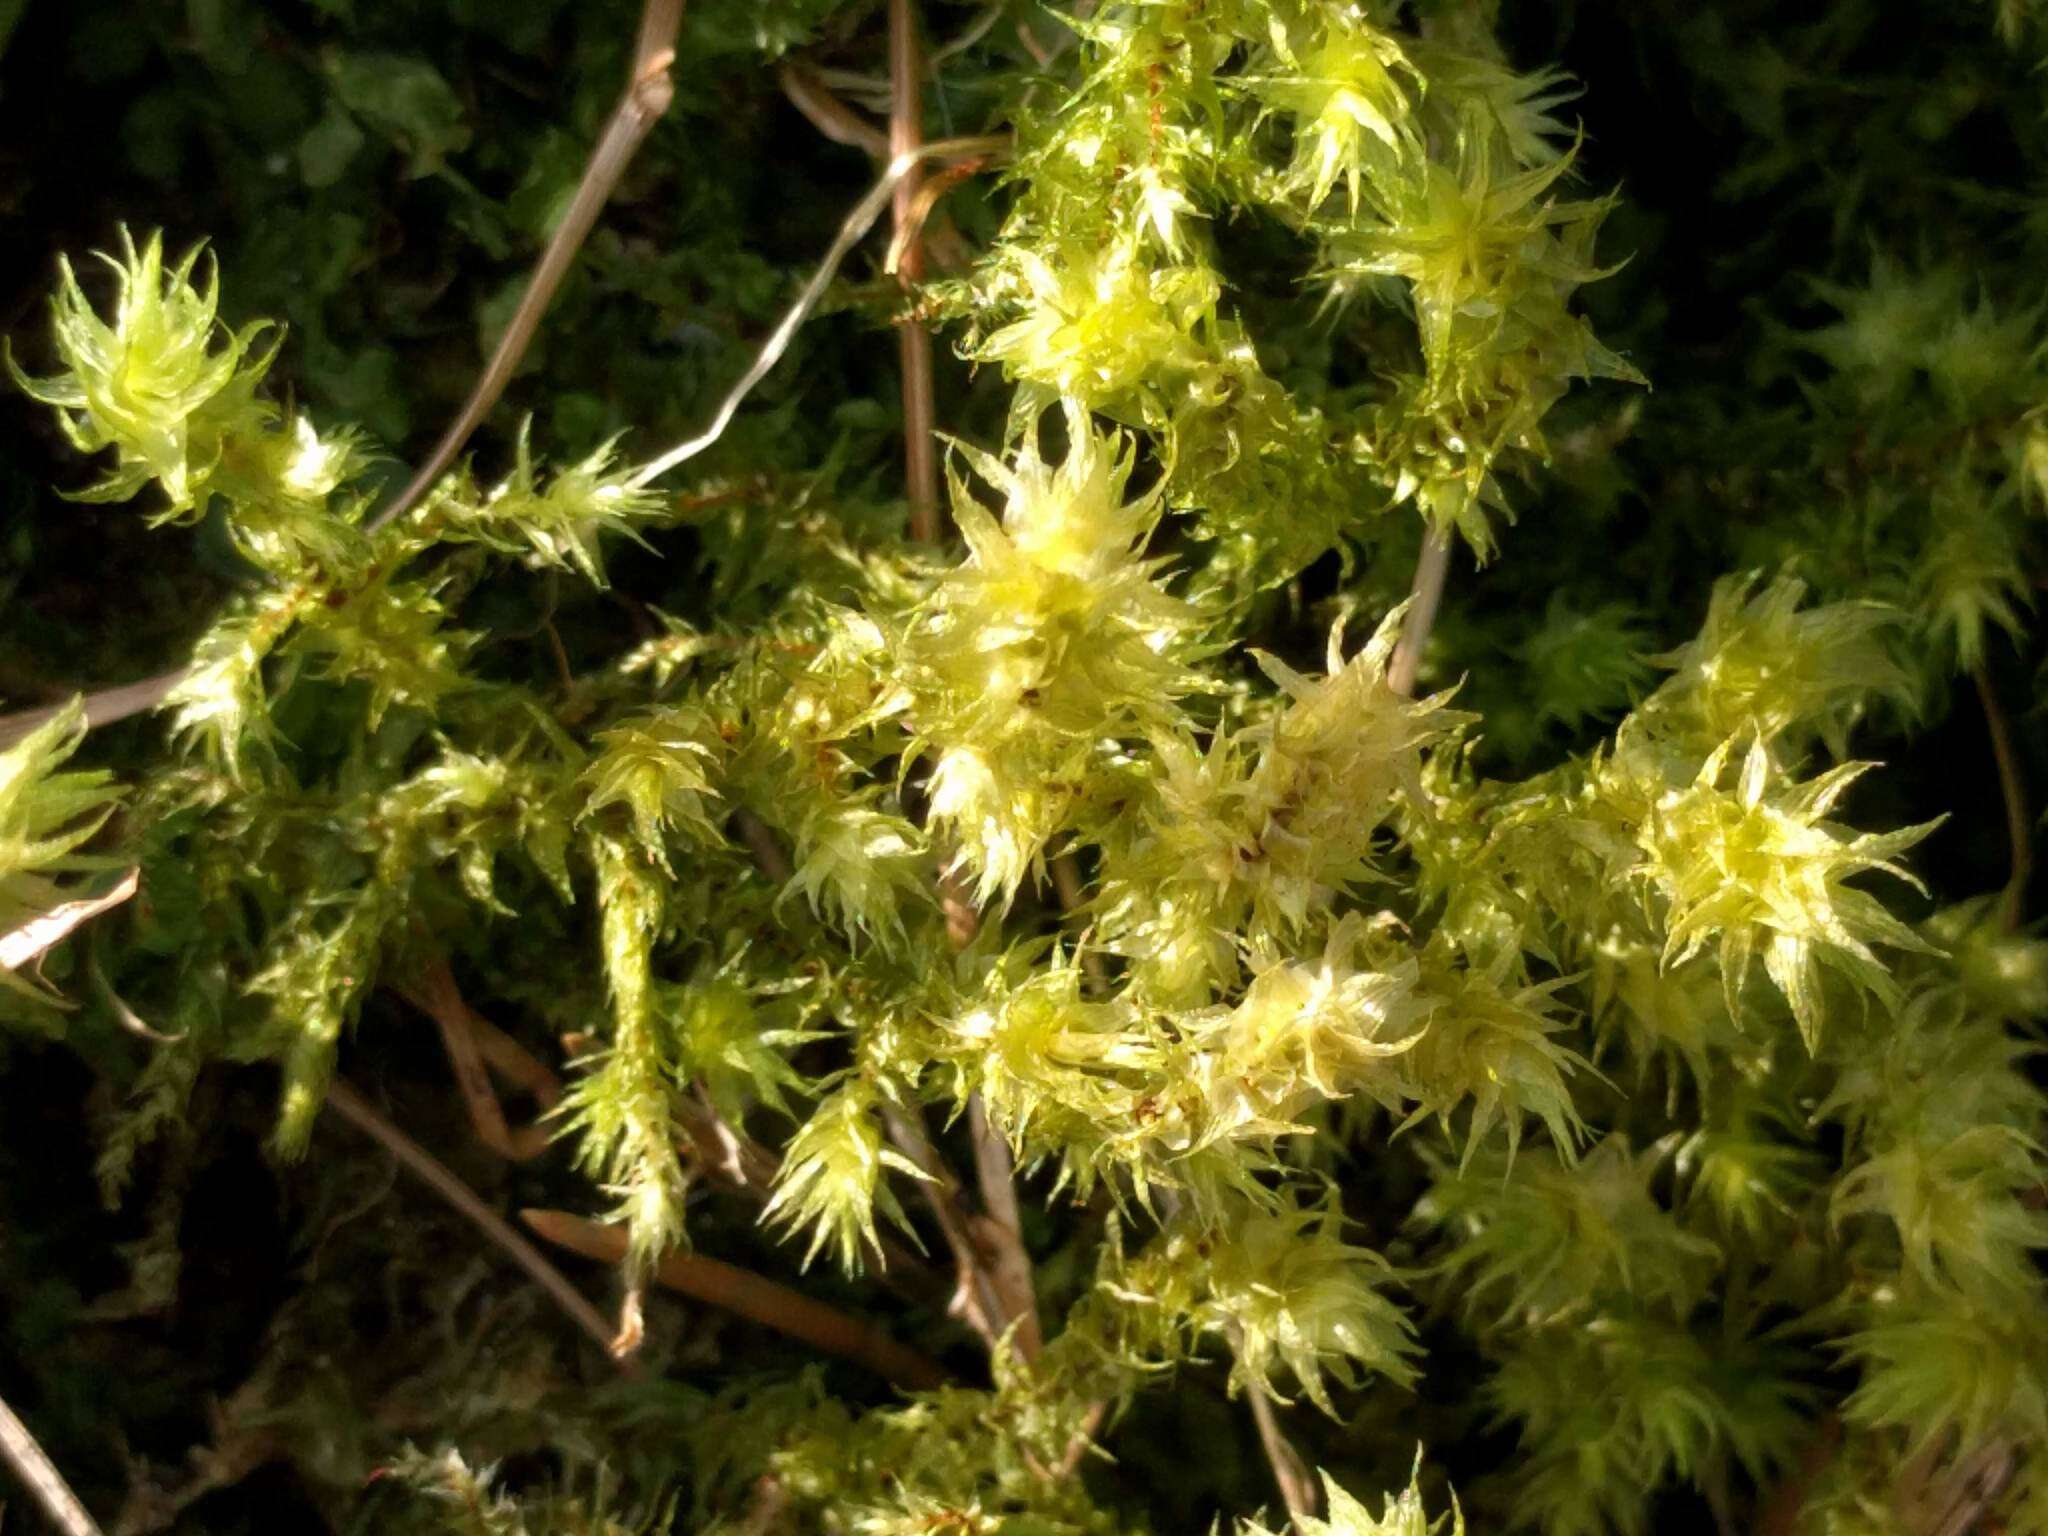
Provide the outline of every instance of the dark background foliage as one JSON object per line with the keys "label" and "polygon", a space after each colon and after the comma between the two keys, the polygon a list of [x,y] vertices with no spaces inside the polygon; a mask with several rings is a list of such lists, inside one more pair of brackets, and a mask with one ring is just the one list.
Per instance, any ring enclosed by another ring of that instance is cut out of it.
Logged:
{"label": "dark background foliage", "polygon": [[[2001,41],[1989,6],[1896,0],[1506,0],[1501,25],[1519,65],[1558,60],[1584,84],[1585,180],[1622,191],[1602,253],[1627,265],[1586,295],[1598,332],[1652,379],[1650,394],[1597,386],[1560,406],[1554,472],[1517,492],[1520,520],[1488,570],[1459,565],[1434,667],[1488,717],[1492,766],[1518,772],[1591,740],[1649,673],[1579,639],[1576,621],[1612,609],[1652,653],[1692,633],[1717,573],[1784,558],[1788,505],[1812,528],[1810,574],[1843,586],[1880,541],[1832,533],[1865,519],[1873,484],[1905,506],[1932,499],[1957,452],[1953,419],[1908,400],[1859,401],[1839,357],[1811,340],[1841,318],[1825,284],[1867,285],[1876,261],[1956,273],[1958,301],[2038,319],[2048,242],[2048,117],[2032,38]],[[103,1211],[92,1177],[96,1132],[139,1045],[107,1032],[75,1051],[0,1036],[0,1394],[21,1408],[97,1510],[149,1511],[130,1476],[196,1494],[176,1530],[388,1529],[401,1505],[363,1479],[403,1441],[454,1438],[532,1482],[608,1457],[627,1476],[668,1415],[708,1412],[714,1395],[788,1353],[766,1337],[700,1314],[659,1313],[680,1366],[667,1384],[618,1389],[419,1194],[331,1128],[309,1164],[281,1172],[261,1154],[274,1099],[264,1070],[224,1071],[121,1212]],[[619,87],[634,31],[632,0],[16,0],[0,4],[0,329],[37,365],[55,254],[110,247],[121,224],[217,252],[230,320],[273,315],[289,327],[276,375],[324,421],[361,422],[398,470],[421,456],[461,400]],[[694,0],[686,25],[674,108],[636,162],[476,453],[499,468],[521,414],[561,457],[627,430],[645,447],[700,424],[870,176],[862,154],[826,142],[781,95],[772,62],[790,48],[870,76],[883,71],[881,6],[871,0]],[[69,504],[52,492],[86,478],[38,409],[0,405],[0,698],[19,706],[175,664],[239,572],[214,531],[152,535],[130,509]],[[703,469],[738,489],[767,478],[897,516],[895,352],[871,261],[855,270]],[[1855,819],[1890,825],[1973,807],[1916,858],[1944,899],[1997,888],[2008,860],[1984,716],[1966,680],[1937,677]],[[1265,1469],[1217,1378],[1151,1401],[1117,1436],[1118,1468],[1098,1474],[1170,1531],[1266,1500]],[[470,1152],[417,1021],[372,1007],[384,1075],[418,1133],[509,1205],[566,1182],[551,1165],[508,1173]],[[491,597],[507,669],[552,666],[535,621],[551,616],[571,658],[614,650],[631,603],[530,584]],[[1481,1425],[1434,1422],[1389,1392],[1348,1427],[1298,1415],[1309,1459],[1342,1471],[1353,1449],[1422,1433],[1461,1480],[1499,1449]],[[1339,589],[1392,597],[1413,561],[1412,531],[1315,567],[1275,600],[1275,631],[1305,639]],[[987,123],[1022,56],[1014,21],[1049,22],[1017,4],[931,93],[933,132]],[[683,537],[616,566],[623,597],[687,612],[693,584],[747,578],[739,551]],[[1985,676],[2014,718],[2029,778],[2048,782],[2035,650],[1992,634]],[[1263,341],[1312,371],[1328,352],[1308,302],[1258,288],[1259,240],[1245,231],[1241,254]],[[939,412],[946,429],[986,440],[1001,423],[1002,389],[940,350]],[[993,228],[992,190],[969,186],[948,207],[971,240]],[[118,765],[156,738],[142,721],[102,734],[93,750]],[[983,7],[933,1],[926,24],[941,39],[976,23]],[[1449,1336],[1431,1340],[1433,1374],[1462,1368]],[[2024,575],[2045,571],[2037,538],[2020,549]],[[738,1228],[719,1240],[780,1263]]]}

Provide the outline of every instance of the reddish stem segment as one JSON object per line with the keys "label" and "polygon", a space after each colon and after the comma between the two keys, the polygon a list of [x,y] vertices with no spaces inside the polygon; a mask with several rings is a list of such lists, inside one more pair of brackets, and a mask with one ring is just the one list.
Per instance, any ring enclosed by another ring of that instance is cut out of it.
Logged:
{"label": "reddish stem segment", "polygon": [[[920,542],[935,543],[939,536],[932,337],[921,321],[907,317],[898,326],[906,457],[906,478],[913,537]],[[892,92],[889,141],[892,157],[913,153],[922,146],[921,58],[911,0],[889,0],[890,75]],[[893,225],[900,238],[917,226],[920,173],[912,172],[897,183],[892,200]],[[901,253],[899,275],[906,292],[913,289],[925,271],[922,241],[912,234]]]}

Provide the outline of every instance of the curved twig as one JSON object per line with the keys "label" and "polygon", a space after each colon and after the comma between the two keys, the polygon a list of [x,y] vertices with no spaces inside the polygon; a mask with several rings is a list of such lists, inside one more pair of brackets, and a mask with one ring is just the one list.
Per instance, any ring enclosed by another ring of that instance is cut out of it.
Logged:
{"label": "curved twig", "polygon": [[0,1459],[5,1459],[54,1524],[66,1536],[101,1536],[100,1529],[37,1441],[4,1399],[0,1399]]}
{"label": "curved twig", "polygon": [[[910,155],[894,157],[869,192],[849,214],[822,263],[720,406],[706,432],[673,448],[638,471],[629,483],[637,489],[714,445],[751,392],[782,357],[794,335],[818,304],[849,251],[873,228],[900,178],[916,165],[929,160],[999,155],[1010,147],[1007,137],[992,136],[933,142]],[[190,672],[189,665],[141,681],[85,695],[83,704],[88,729],[155,708]],[[49,719],[61,705],[0,716],[0,749],[4,749]],[[403,496],[375,520],[375,525],[385,524],[405,508]],[[432,481],[424,468],[414,478],[414,484]]]}
{"label": "curved twig", "polygon": [[399,495],[367,523],[371,532],[412,510],[447,470],[479,424],[502,395],[576,255],[635,153],[672,102],[674,89],[671,74],[682,17],[683,0],[645,0],[629,81],[589,160],[569,206],[546,245],[509,324],[462,409]]}
{"label": "curved twig", "polygon": [[[902,1110],[885,1104],[882,1114],[891,1140],[922,1174],[916,1185],[928,1205],[955,1260],[957,1283],[952,1309],[974,1330],[993,1354],[1001,1348],[1010,1322],[988,1258],[975,1230],[974,1217],[961,1199],[959,1183],[924,1131],[918,1109]],[[1021,1339],[1011,1333],[1012,1348],[1021,1348]]]}
{"label": "curved twig", "polygon": [[930,142],[914,152],[895,155],[871,188],[847,215],[825,257],[766,341],[745,373],[722,401],[706,431],[674,447],[642,467],[626,482],[631,489],[641,488],[717,443],[745,399],[782,358],[795,334],[821,300],[844,259],[876,223],[901,180],[922,163],[935,159],[998,154],[1008,149],[1010,140],[999,135]]}
{"label": "curved twig", "polygon": [[863,117],[829,89],[813,70],[792,59],[779,64],[776,75],[786,98],[827,139],[847,147],[859,149],[876,159],[886,160],[891,152],[889,135]]}

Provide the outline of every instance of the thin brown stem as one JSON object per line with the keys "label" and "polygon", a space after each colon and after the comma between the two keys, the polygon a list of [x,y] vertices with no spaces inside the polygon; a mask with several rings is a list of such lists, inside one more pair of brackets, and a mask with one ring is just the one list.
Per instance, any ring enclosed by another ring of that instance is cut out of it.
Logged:
{"label": "thin brown stem", "polygon": [[773,832],[758,816],[743,806],[734,811],[733,822],[761,874],[772,884],[779,888],[787,885],[794,872],[790,857]]}
{"label": "thin brown stem", "polygon": [[[990,1125],[978,1095],[968,1105],[976,1171],[986,1216],[978,1218],[959,1207],[957,1185],[918,1126],[907,1116],[891,1113],[891,1135],[930,1177],[921,1187],[955,1255],[960,1274],[960,1302],[994,1350],[1005,1335],[1023,1360],[1035,1359],[1042,1343],[1031,1262],[1023,1245],[1009,1147]],[[932,345],[929,331],[914,314],[903,317],[898,327],[910,530],[915,541],[935,544],[940,536]],[[921,56],[912,0],[889,0],[890,149],[897,162],[922,148]],[[922,230],[936,196],[924,197],[920,175],[905,175],[892,193],[893,237],[888,263],[908,293],[924,275]],[[957,949],[974,942],[981,920],[960,882],[948,873],[940,881],[949,938]]]}
{"label": "thin brown stem", "polygon": [[1035,1294],[1033,1266],[1023,1243],[1021,1216],[1015,1186],[1014,1163],[1008,1143],[988,1119],[983,1099],[978,1093],[969,1097],[969,1127],[979,1192],[986,1218],[980,1227],[990,1259],[990,1276],[1013,1328],[1016,1351],[1027,1361],[1037,1357],[1044,1339]]}
{"label": "thin brown stem", "polygon": [[936,543],[939,537],[939,504],[934,410],[933,352],[930,334],[920,322],[906,319],[898,327],[906,441],[906,471],[912,538],[923,543]]}
{"label": "thin brown stem", "polygon": [[515,1039],[472,1010],[469,1015],[472,1032],[488,1065],[503,1078],[528,1092],[543,1109],[551,1109],[561,1098],[560,1080],[556,1073]]}
{"label": "thin brown stem", "polygon": [[5,1460],[57,1529],[69,1536],[102,1536],[98,1526],[26,1426],[4,1400],[0,1398],[0,1458]]}
{"label": "thin brown stem", "polygon": [[1002,1298],[990,1274],[990,1262],[975,1231],[973,1218],[961,1203],[957,1179],[938,1154],[912,1112],[885,1106],[883,1113],[891,1141],[923,1175],[917,1186],[931,1211],[954,1258],[957,1280],[953,1308],[994,1352],[1001,1347],[1007,1324]]}
{"label": "thin brown stem", "polygon": [[971,158],[953,162],[927,178],[919,188],[906,219],[893,236],[883,267],[892,275],[900,271],[903,255],[912,243],[921,244],[930,263],[943,271],[958,272],[970,265],[974,255],[948,216],[937,206],[955,186],[986,168],[986,158]]}
{"label": "thin brown stem", "polygon": [[[943,271],[962,271],[973,257],[958,229],[935,205],[954,184],[979,170],[985,162],[965,159],[943,169],[921,183],[912,202],[907,223],[899,221],[883,269],[893,275],[900,269],[901,251],[898,243],[921,237],[928,260]],[[836,95],[816,71],[798,61],[787,61],[777,71],[786,98],[819,132],[835,143],[862,150],[876,160],[886,162],[891,156],[889,135]]]}
{"label": "thin brown stem", "polygon": [[[935,543],[939,537],[938,496],[932,342],[927,328],[915,318],[905,317],[898,327],[907,483],[912,537],[920,542]],[[897,157],[918,152],[923,143],[920,48],[911,0],[889,0],[889,49],[891,82],[890,153]],[[893,225],[899,236],[917,228],[920,173],[912,172],[899,181],[892,196]],[[912,233],[899,259],[899,277],[907,292],[924,276],[923,243]]]}
{"label": "thin brown stem", "polygon": [[[190,671],[189,664],[136,682],[88,693],[81,698],[85,724],[88,730],[134,716],[155,707],[185,679]],[[38,707],[0,717],[0,750],[5,750],[67,708],[68,703]]]}
{"label": "thin brown stem", "polygon": [[861,150],[876,159],[886,159],[891,152],[889,135],[863,117],[827,87],[812,70],[797,61],[786,61],[778,67],[777,77],[786,98],[817,130],[833,142]]}
{"label": "thin brown stem", "polygon": [[702,1089],[675,1099],[676,1117],[698,1166],[726,1188],[764,1206],[770,1199],[782,1165],[774,1153],[735,1127],[713,1107]]}
{"label": "thin brown stem", "polygon": [[1433,527],[1426,537],[1413,578],[1410,605],[1387,673],[1388,686],[1399,695],[1413,696],[1422,655],[1437,616],[1447,576],[1450,548],[1450,532]]}
{"label": "thin brown stem", "polygon": [[[950,1377],[936,1363],[873,1327],[803,1293],[741,1267],[701,1255],[674,1252],[660,1260],[652,1271],[653,1278],[665,1287],[864,1366],[891,1381],[914,1390],[928,1390],[944,1384]],[[593,1259],[617,1265],[627,1256],[629,1238],[622,1227],[589,1221],[566,1212],[547,1210],[522,1210],[521,1220],[545,1240]]]}
{"label": "thin brown stem", "polygon": [[1297,1528],[1303,1519],[1315,1517],[1317,1505],[1315,1488],[1308,1469],[1285,1436],[1271,1402],[1263,1393],[1254,1388],[1248,1391],[1251,1410],[1264,1452],[1282,1500]]}
{"label": "thin brown stem", "polygon": [[552,1135],[546,1126],[528,1125],[513,1132],[490,1080],[484,1033],[488,1027],[463,999],[446,956],[436,956],[425,968],[417,985],[399,989],[408,1002],[434,1020],[476,1136],[490,1149],[512,1161],[528,1161],[546,1151]]}
{"label": "thin brown stem", "polygon": [[[1087,898],[1078,862],[1071,851],[1058,854],[1050,863],[1055,892],[1062,911],[1070,917],[1086,905]],[[1090,984],[1097,988],[1105,987],[1108,979],[1101,952],[1087,943],[1088,933],[1084,930],[1077,942],[1082,968]]]}
{"label": "thin brown stem", "polygon": [[[672,1102],[687,1154],[695,1167],[725,1189],[763,1207],[771,1197],[782,1166],[775,1154],[721,1116],[699,1084],[692,1092],[676,1096]],[[552,1108],[562,1097],[559,1077],[517,1040],[465,1005],[469,1032],[484,1061],[498,1075],[529,1092],[543,1108]],[[875,1252],[884,1285],[916,1304],[928,1302],[943,1290],[944,1282],[917,1253],[886,1235],[877,1235]]]}
{"label": "thin brown stem", "polygon": [[1088,1450],[1093,1444],[1109,1406],[1107,1400],[1097,1399],[1091,1403],[1085,1411],[1080,1425],[1070,1439],[1061,1461],[1055,1470],[1058,1477],[1063,1479],[1075,1475]]}
{"label": "thin brown stem", "polygon": [[506,388],[576,256],[636,152],[674,99],[671,72],[682,18],[683,0],[645,0],[630,76],[621,97],[592,152],[570,204],[543,251],[512,318],[464,406],[407,485],[368,525],[373,531],[412,510],[443,475]]}
{"label": "thin brown stem", "polygon": [[593,1304],[564,1277],[545,1256],[487,1205],[456,1175],[372,1105],[346,1081],[336,1077],[329,1084],[324,1107],[378,1143],[496,1245],[558,1304],[559,1308],[609,1355],[616,1331]]}
{"label": "thin brown stem", "polygon": [[2009,876],[2000,901],[2001,920],[2007,933],[2018,930],[2024,916],[2024,903],[2032,866],[2032,821],[2025,782],[2014,743],[2010,723],[1983,664],[1971,672],[1984,711],[1998,773],[2006,817],[2010,852]]}

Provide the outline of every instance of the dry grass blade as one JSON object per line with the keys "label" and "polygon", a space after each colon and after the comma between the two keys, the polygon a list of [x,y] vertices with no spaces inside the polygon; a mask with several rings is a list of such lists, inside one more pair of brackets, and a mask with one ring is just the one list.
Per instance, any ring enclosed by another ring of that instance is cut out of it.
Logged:
{"label": "dry grass blade", "polygon": [[849,212],[822,261],[716,411],[704,432],[671,448],[639,469],[627,483],[637,490],[705,451],[718,441],[748,395],[784,356],[792,339],[822,299],[847,255],[868,234],[889,204],[897,185],[921,164],[934,159],[990,156],[1008,151],[1011,142],[1004,137],[986,136],[933,142],[912,153],[894,155],[872,187]]}
{"label": "dry grass blade", "polygon": [[130,868],[112,889],[100,896],[63,903],[0,935],[0,968],[12,971],[32,963],[90,919],[127,901],[137,893],[140,869]]}
{"label": "dry grass blade", "polygon": [[4,1458],[56,1528],[68,1536],[101,1536],[100,1529],[25,1425],[4,1400],[0,1398],[0,1456]]}
{"label": "dry grass blade", "polygon": [[978,1224],[990,1279],[1012,1328],[1015,1347],[1024,1360],[1035,1359],[1042,1347],[1043,1333],[1036,1301],[1033,1265],[1022,1241],[1022,1225],[1015,1187],[1015,1171],[1009,1146],[988,1120],[981,1097],[977,1094],[969,1099],[969,1119],[978,1186],[986,1215]]}
{"label": "dry grass blade", "polygon": [[816,129],[832,142],[859,149],[877,159],[886,159],[891,152],[889,135],[863,117],[829,89],[812,70],[795,61],[786,61],[778,67],[777,77],[786,98]]}

